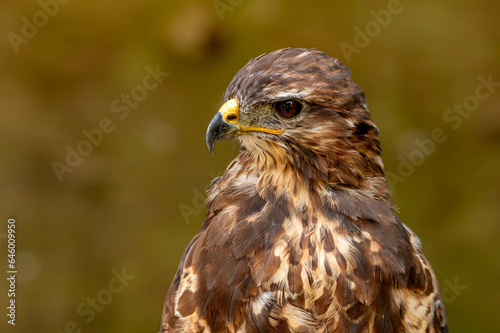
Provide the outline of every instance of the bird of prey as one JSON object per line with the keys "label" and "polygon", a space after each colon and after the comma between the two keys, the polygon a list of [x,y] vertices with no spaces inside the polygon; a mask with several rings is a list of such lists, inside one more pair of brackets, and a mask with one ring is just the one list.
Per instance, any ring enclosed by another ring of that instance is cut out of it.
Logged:
{"label": "bird of prey", "polygon": [[389,188],[385,177],[377,128],[370,117],[364,93],[352,79],[349,68],[319,50],[288,48],[261,55],[249,61],[234,77],[224,95],[224,103],[209,124],[206,139],[210,153],[216,141],[231,138],[240,144],[241,150],[220,178],[215,180],[207,198],[208,210],[201,227],[186,249],[166,297],[162,318],[161,332],[221,333],[305,332],[448,332],[447,323],[436,277],[423,254],[420,240],[396,215],[389,199]]}

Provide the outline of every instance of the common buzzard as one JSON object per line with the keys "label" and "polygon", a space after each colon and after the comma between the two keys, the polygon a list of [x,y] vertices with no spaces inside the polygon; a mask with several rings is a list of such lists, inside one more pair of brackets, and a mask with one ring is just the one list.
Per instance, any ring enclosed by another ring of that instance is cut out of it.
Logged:
{"label": "common buzzard", "polygon": [[209,125],[206,138],[208,147],[212,154],[215,141],[231,137],[240,143],[241,151],[220,178],[215,181],[207,199],[208,210],[202,225],[185,251],[165,300],[161,332],[261,332],[447,332],[447,323],[436,277],[424,255],[418,237],[397,218],[389,199],[389,189],[384,173],[377,129],[368,112],[364,93],[352,79],[348,68],[335,59],[317,50],[289,48],[265,54],[251,60],[235,76],[225,92],[224,103]]}

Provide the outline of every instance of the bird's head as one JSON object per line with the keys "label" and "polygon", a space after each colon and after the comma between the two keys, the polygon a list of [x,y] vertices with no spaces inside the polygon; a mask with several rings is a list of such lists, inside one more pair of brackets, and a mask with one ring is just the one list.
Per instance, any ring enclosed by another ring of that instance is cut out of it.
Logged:
{"label": "bird's head", "polygon": [[282,49],[252,59],[235,75],[224,95],[224,103],[209,125],[206,138],[209,150],[212,154],[215,141],[231,137],[239,141],[243,151],[251,156],[259,172],[273,174],[289,171],[309,186],[313,183],[320,183],[338,187],[364,189],[385,197],[387,191],[379,145],[378,130],[371,118],[367,107],[364,93],[352,79],[348,68],[336,59],[316,50],[304,49]]}

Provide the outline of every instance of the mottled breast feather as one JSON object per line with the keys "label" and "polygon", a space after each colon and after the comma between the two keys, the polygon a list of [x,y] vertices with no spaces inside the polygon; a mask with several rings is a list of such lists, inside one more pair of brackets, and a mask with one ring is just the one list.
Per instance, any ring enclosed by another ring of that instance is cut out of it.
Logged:
{"label": "mottled breast feather", "polygon": [[245,111],[254,110],[252,105],[266,103],[285,91],[294,91],[311,105],[299,128],[293,123],[278,137],[267,135],[248,135],[238,138],[243,149],[220,178],[216,180],[207,199],[208,210],[200,229],[186,249],[166,298],[162,318],[161,332],[301,332],[343,333],[348,332],[448,332],[447,323],[436,277],[424,256],[418,237],[397,218],[388,197],[388,189],[381,160],[377,129],[371,120],[362,91],[351,79],[348,69],[336,60],[316,50],[284,49],[253,59],[237,74],[226,91],[225,100],[237,97]]}

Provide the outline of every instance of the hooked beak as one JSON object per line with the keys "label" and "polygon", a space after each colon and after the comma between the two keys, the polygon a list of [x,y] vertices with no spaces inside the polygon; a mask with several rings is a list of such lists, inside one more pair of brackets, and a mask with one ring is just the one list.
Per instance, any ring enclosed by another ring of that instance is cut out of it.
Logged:
{"label": "hooked beak", "polygon": [[213,147],[216,141],[224,139],[232,135],[238,134],[242,134],[246,132],[262,132],[277,135],[283,134],[283,129],[274,129],[251,126],[246,126],[238,124],[238,121],[240,117],[238,102],[236,98],[233,98],[225,103],[211,121],[207,130],[206,139],[207,146],[212,156],[213,156]]}
{"label": "hooked beak", "polygon": [[214,145],[217,140],[221,140],[228,137],[241,129],[236,124],[239,118],[239,111],[238,104],[236,99],[231,99],[224,104],[213,118],[210,123],[207,130],[206,139],[207,146],[212,156],[214,156],[213,149]]}

